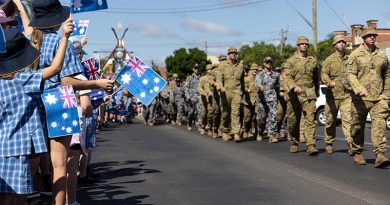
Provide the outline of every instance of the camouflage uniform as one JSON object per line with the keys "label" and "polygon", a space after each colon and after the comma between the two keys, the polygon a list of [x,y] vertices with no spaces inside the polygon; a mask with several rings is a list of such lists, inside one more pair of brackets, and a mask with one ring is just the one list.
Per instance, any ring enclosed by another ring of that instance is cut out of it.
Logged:
{"label": "camouflage uniform", "polygon": [[[280,88],[278,96],[278,101],[276,119],[276,123],[277,121],[276,128],[276,133],[278,136],[278,138],[282,138],[284,137],[285,121],[286,112],[287,108],[286,91],[283,85],[284,74],[282,70],[282,74],[281,72],[279,78],[280,84]],[[282,96],[281,94],[282,92]]]}
{"label": "camouflage uniform", "polygon": [[154,125],[156,120],[156,110],[158,102],[158,97],[157,97],[147,106],[146,107],[144,112],[144,116],[145,124]]}
{"label": "camouflage uniform", "polygon": [[[372,121],[371,132],[371,137],[373,145],[373,150],[376,155],[385,153],[386,147],[386,139],[385,132],[386,126],[385,122],[388,114],[388,107],[387,103],[390,95],[390,74],[388,58],[385,53],[377,48],[371,52],[366,50],[363,45],[362,45],[350,54],[346,67],[347,78],[353,91],[352,98],[352,129],[351,136],[353,140],[352,146],[354,154],[360,154],[363,152],[364,138],[364,131],[367,114],[370,113]],[[358,95],[363,89],[366,89],[368,93],[368,97],[362,97]]]}
{"label": "camouflage uniform", "polygon": [[[305,59],[300,57],[299,53],[296,53],[287,60],[285,71],[284,82],[288,97],[287,106],[287,112],[288,130],[292,145],[296,145],[299,143],[300,127],[306,128],[301,133],[306,141],[306,146],[315,146],[315,122],[314,117],[316,108],[316,104],[315,104],[318,93],[319,83],[318,78],[317,59],[312,56],[307,56]],[[298,86],[302,88],[302,93],[295,93],[294,88]]]}
{"label": "camouflage uniform", "polygon": [[[352,143],[352,139],[350,135],[351,129],[351,114],[350,110],[351,104],[351,98],[349,92],[345,89],[343,84],[342,79],[346,77],[345,72],[343,75],[343,67],[349,57],[346,55],[341,58],[337,52],[336,52],[327,57],[325,61],[321,71],[321,76],[322,82],[328,86],[328,89],[326,95],[326,102],[325,111],[326,115],[325,136],[325,141],[327,145],[332,145],[335,139],[336,131],[336,124],[338,111],[340,110],[342,119],[342,126],[344,137],[348,144]],[[329,86],[331,82],[335,83],[334,87]]]}
{"label": "camouflage uniform", "polygon": [[[243,116],[244,138],[249,137],[249,131],[251,130],[253,123],[255,128],[254,132],[256,136],[257,132],[257,128],[256,109],[255,109],[257,102],[257,98],[258,90],[256,86],[255,85],[255,76],[251,74],[247,75],[249,76],[245,76],[244,81],[244,100],[245,98],[243,109]],[[258,70],[258,65],[256,64],[252,64],[250,68],[250,70]]]}
{"label": "camouflage uniform", "polygon": [[267,71],[269,70],[265,69],[259,73],[256,77],[255,82],[256,87],[264,86],[264,90],[261,92],[259,92],[258,99],[259,112],[258,115],[258,132],[260,136],[265,130],[267,122],[268,131],[268,135],[270,138],[270,140],[274,139],[277,131],[276,126],[277,102],[278,104],[277,98],[278,98],[280,86],[279,73],[273,70]]}
{"label": "camouflage uniform", "polygon": [[169,118],[172,124],[175,124],[177,108],[174,99],[173,91],[176,87],[176,83],[174,81],[170,81],[170,83],[168,85],[169,99],[168,108],[168,112]]}
{"label": "camouflage uniform", "polygon": [[[222,132],[226,135],[231,127],[231,134],[238,135],[240,128],[240,115],[239,117],[240,109],[241,99],[244,82],[244,70],[242,62],[238,62],[234,65],[230,60],[220,63],[220,71],[217,77],[217,86],[220,91],[223,86],[226,90],[225,92],[221,92],[222,112]],[[239,141],[239,138],[234,140]],[[224,140],[228,140],[225,137]]]}
{"label": "camouflage uniform", "polygon": [[173,96],[177,111],[176,122],[177,120],[178,125],[181,125],[184,118],[185,110],[185,103],[184,96],[185,98],[184,88],[180,86],[176,86],[173,90]]}
{"label": "camouflage uniform", "polygon": [[198,86],[199,80],[199,76],[194,74],[192,74],[186,78],[185,85],[184,84],[185,90],[185,96],[187,101],[188,113],[188,125],[190,128],[195,120],[199,119],[199,117],[198,116],[200,112],[199,101]]}

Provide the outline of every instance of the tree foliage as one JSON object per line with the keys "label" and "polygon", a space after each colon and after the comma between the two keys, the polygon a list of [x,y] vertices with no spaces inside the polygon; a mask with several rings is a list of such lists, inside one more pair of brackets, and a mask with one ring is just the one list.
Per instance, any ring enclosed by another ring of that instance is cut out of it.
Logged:
{"label": "tree foliage", "polygon": [[177,73],[178,74],[180,78],[184,78],[188,75],[192,73],[192,69],[196,63],[197,65],[198,63],[200,70],[206,70],[205,69],[207,62],[207,56],[205,52],[196,48],[184,49],[186,48],[181,48],[176,50],[175,50],[172,55],[167,57],[165,61],[169,74],[172,75],[173,73]]}

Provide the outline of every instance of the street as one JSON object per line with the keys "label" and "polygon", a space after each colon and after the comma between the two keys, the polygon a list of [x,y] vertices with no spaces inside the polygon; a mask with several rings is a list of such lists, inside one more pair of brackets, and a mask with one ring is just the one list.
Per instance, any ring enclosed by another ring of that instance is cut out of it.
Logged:
{"label": "street", "polygon": [[[340,139],[334,142],[335,153],[331,155],[324,153],[323,127],[317,127],[317,147],[320,151],[319,155],[315,157],[306,156],[304,143],[299,145],[300,152],[296,154],[289,153],[289,143],[285,141],[277,144],[271,144],[266,141],[259,142],[249,141],[237,144],[233,142],[224,142],[220,139],[213,139],[205,135],[199,135],[196,131],[188,132],[185,126],[180,127],[171,125],[147,126],[138,120],[135,124],[118,126],[114,124],[97,135],[97,147],[92,160],[93,170],[102,177],[98,184],[83,185],[79,187],[77,197],[80,204],[171,204],[222,204],[226,205],[253,204],[390,204],[390,198],[390,172],[386,169],[374,169],[374,157],[370,145],[366,143],[364,155],[368,163],[364,166],[358,166],[354,164],[352,158],[346,155],[346,144],[342,139],[341,128],[336,128]],[[371,139],[366,135],[366,141]],[[366,129],[367,134],[371,129]]]}

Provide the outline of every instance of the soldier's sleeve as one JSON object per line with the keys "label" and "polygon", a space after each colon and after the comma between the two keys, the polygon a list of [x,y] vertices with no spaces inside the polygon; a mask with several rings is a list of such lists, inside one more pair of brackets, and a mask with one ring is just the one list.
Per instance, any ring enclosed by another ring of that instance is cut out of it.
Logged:
{"label": "soldier's sleeve", "polygon": [[322,82],[328,86],[331,81],[329,74],[330,72],[330,68],[329,63],[330,61],[328,56],[325,61],[321,70],[321,78]]}
{"label": "soldier's sleeve", "polygon": [[260,72],[260,73],[256,75],[255,80],[255,85],[257,89],[260,85],[262,85],[263,84],[262,79],[263,79],[262,74],[262,72]]}
{"label": "soldier's sleeve", "polygon": [[390,96],[390,64],[389,60],[386,55],[386,65],[384,67],[385,71],[384,82],[384,89],[383,93],[389,100]]}
{"label": "soldier's sleeve", "polygon": [[363,89],[365,89],[359,82],[357,77],[358,75],[358,67],[356,61],[356,59],[354,55],[350,55],[346,65],[346,69],[347,77],[349,83],[354,93],[356,94],[360,93]]}
{"label": "soldier's sleeve", "polygon": [[314,59],[314,64],[315,68],[314,66],[313,79],[313,84],[314,82],[316,96],[319,97],[320,80],[320,71],[317,59]]}
{"label": "soldier's sleeve", "polygon": [[185,83],[184,84],[184,89],[185,87],[184,92],[186,97],[189,98],[190,94],[189,93],[189,75],[186,79]]}
{"label": "soldier's sleeve", "polygon": [[199,81],[198,86],[198,91],[200,95],[205,95],[205,92],[203,86],[204,88],[204,78],[206,77],[202,76]]}
{"label": "soldier's sleeve", "polygon": [[223,86],[223,66],[222,64],[220,65],[219,66],[218,72],[216,72],[216,79],[217,87],[216,85],[217,90],[220,90]]}
{"label": "soldier's sleeve", "polygon": [[295,84],[294,77],[293,68],[292,68],[290,60],[288,60],[286,64],[286,66],[284,76],[284,86],[287,92],[288,92],[292,90],[296,87],[297,87],[296,82]]}

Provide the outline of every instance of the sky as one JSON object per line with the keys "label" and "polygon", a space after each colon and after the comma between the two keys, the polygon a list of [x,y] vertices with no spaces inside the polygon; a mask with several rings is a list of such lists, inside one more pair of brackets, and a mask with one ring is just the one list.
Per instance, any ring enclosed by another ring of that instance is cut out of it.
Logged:
{"label": "sky", "polygon": [[[84,48],[88,53],[98,52],[103,56],[107,56],[114,48],[116,44],[116,39],[111,29],[114,28],[120,37],[125,28],[129,28],[124,38],[126,50],[133,52],[147,63],[153,61],[160,66],[164,66],[165,57],[173,54],[174,50],[181,48],[191,48],[196,47],[204,51],[207,43],[207,55],[214,55],[225,54],[230,46],[238,47],[260,41],[268,43],[279,44],[281,36],[281,30],[287,30],[287,43],[294,45],[297,37],[303,35],[307,36],[312,43],[313,36],[311,27],[305,22],[304,17],[310,24],[312,20],[312,0],[107,0],[109,9],[105,10],[82,13],[72,15],[74,19],[90,19],[90,24],[87,35],[88,43]],[[366,25],[366,20],[378,20],[378,28],[390,28],[389,0],[317,0],[318,41],[326,39],[328,35],[334,31],[346,30],[350,31],[350,24],[361,24]],[[59,0],[64,5],[70,6],[69,0]],[[123,25],[122,29],[117,28],[118,23]]]}

